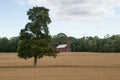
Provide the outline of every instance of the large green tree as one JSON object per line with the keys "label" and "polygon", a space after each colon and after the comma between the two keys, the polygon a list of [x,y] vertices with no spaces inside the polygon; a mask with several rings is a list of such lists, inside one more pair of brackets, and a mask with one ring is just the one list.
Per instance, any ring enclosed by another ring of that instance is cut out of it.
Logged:
{"label": "large green tree", "polygon": [[39,59],[43,57],[44,56],[51,56],[56,57],[57,55],[56,50],[51,46],[51,42],[52,40],[50,35],[49,34],[48,24],[51,23],[51,20],[49,16],[49,9],[47,9],[44,7],[32,7],[34,8],[30,9],[29,10],[27,13],[29,20],[31,20],[31,22],[27,23],[24,29],[21,30],[19,38],[20,40],[18,46],[18,55],[21,59],[22,58],[26,59],[34,57],[34,66],[37,66],[37,60],[39,57]]}

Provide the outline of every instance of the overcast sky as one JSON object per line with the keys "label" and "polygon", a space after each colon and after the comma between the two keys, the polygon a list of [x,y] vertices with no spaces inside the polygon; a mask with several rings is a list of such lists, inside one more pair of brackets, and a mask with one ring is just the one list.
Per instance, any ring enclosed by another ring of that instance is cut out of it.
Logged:
{"label": "overcast sky", "polygon": [[20,29],[24,28],[25,24],[28,22],[28,18],[26,12],[31,8],[34,6],[43,6],[49,9],[50,9],[50,16],[52,20],[52,22],[49,26],[50,33],[51,35],[55,35],[59,33],[64,33],[69,36],[73,36],[74,37],[79,38],[83,36],[96,36],[103,37],[108,34],[113,35],[120,34],[120,0],[0,0],[0,36],[3,37],[9,37],[18,36],[20,31]]}

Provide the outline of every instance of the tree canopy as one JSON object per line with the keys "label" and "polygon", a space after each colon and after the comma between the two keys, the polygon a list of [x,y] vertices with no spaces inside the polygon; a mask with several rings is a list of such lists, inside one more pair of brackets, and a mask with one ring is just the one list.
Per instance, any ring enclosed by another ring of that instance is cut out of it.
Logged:
{"label": "tree canopy", "polygon": [[39,59],[43,57],[44,56],[51,56],[56,57],[57,55],[56,51],[51,45],[52,38],[51,37],[49,33],[48,24],[52,23],[51,22],[51,20],[49,16],[49,9],[48,9],[44,7],[34,7],[31,9],[29,9],[28,13],[27,11],[28,19],[32,22],[28,22],[23,30],[22,28],[20,34],[19,38],[20,40],[18,46],[18,55],[21,59],[22,58],[26,59],[34,57],[34,66],[38,65],[37,64],[37,58],[39,58]]}
{"label": "tree canopy", "polygon": [[54,47],[55,47],[61,44],[70,44],[70,43],[69,39],[67,35],[63,33],[58,33],[58,34],[53,36],[53,40],[52,43]]}

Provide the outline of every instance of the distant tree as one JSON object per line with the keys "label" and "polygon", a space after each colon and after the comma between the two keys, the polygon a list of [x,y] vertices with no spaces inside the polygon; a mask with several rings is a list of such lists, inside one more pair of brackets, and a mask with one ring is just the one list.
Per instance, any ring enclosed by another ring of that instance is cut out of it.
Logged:
{"label": "distant tree", "polygon": [[104,52],[104,46],[107,41],[106,39],[99,39],[98,42],[97,46],[98,44],[98,48],[97,52]]}
{"label": "distant tree", "polygon": [[95,52],[98,50],[98,42],[99,38],[96,36],[94,37],[87,37],[88,45],[88,51]]}
{"label": "distant tree", "polygon": [[19,39],[18,37],[13,37],[9,39],[9,52],[17,52],[18,45]]}
{"label": "distant tree", "polygon": [[71,47],[71,51],[76,51],[76,46],[80,45],[79,44],[78,40],[77,39],[73,37],[69,37],[69,39]]}
{"label": "distant tree", "polygon": [[63,33],[60,33],[58,34],[54,36],[53,35],[53,40],[54,44],[53,42],[54,46],[56,46],[60,44],[70,44],[70,43],[69,39],[67,35]]}
{"label": "distant tree", "polygon": [[77,47],[77,50],[80,51],[87,51],[87,47],[88,47],[87,41],[85,37],[83,37],[77,40],[79,41],[78,45],[79,44]]}
{"label": "distant tree", "polygon": [[9,52],[9,42],[8,38],[4,37],[2,38],[0,38],[0,52]]}
{"label": "distant tree", "polygon": [[29,20],[31,20],[31,22],[27,23],[24,29],[21,30],[19,38],[20,40],[18,46],[18,55],[21,59],[22,58],[26,59],[34,57],[34,66],[37,66],[37,61],[38,57],[39,59],[43,57],[44,56],[51,56],[56,57],[57,55],[56,51],[51,45],[51,39],[52,39],[50,35],[49,36],[48,24],[51,23],[51,20],[49,16],[49,10],[43,7],[32,7],[34,8],[30,9],[29,10],[27,13]]}

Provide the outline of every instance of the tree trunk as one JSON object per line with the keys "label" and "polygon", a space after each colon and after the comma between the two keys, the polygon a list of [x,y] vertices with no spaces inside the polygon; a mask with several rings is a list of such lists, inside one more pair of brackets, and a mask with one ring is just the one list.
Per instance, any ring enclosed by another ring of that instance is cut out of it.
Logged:
{"label": "tree trunk", "polygon": [[37,65],[37,56],[34,57],[34,62],[33,66],[36,67]]}

